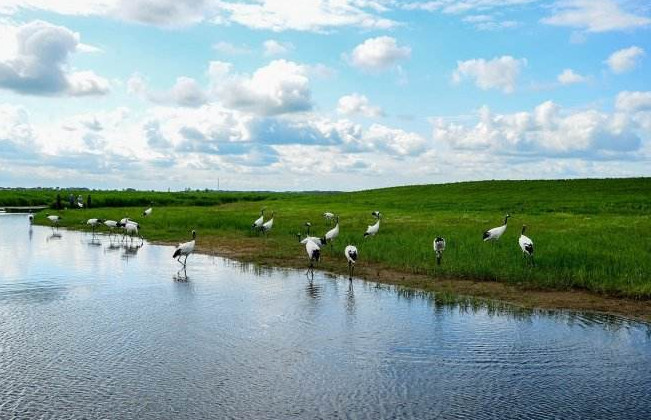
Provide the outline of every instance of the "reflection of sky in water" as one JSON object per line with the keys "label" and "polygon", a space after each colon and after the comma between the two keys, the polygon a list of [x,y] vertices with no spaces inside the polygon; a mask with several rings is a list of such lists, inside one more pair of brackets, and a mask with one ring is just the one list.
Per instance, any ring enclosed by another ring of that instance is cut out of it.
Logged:
{"label": "reflection of sky in water", "polygon": [[[519,310],[506,305],[468,300],[451,303],[433,295],[330,276],[316,271],[311,283],[303,270],[271,269],[200,255],[189,256],[187,273],[180,272],[170,247],[123,243],[118,239],[60,230],[61,238],[51,239],[52,228],[34,226],[31,239],[26,218],[0,216],[0,264],[0,401],[0,418],[49,416],[130,418],[205,417],[267,418],[394,417],[430,418],[435,417],[500,418],[547,416],[561,418],[644,418],[651,407],[651,328],[615,317],[590,316],[569,312]],[[178,282],[179,273],[190,279]]]}

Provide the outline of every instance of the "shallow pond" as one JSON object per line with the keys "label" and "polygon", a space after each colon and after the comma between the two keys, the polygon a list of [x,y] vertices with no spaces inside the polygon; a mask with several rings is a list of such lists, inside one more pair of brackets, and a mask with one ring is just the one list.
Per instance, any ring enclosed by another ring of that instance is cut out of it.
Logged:
{"label": "shallow pond", "polygon": [[171,255],[174,248],[147,244],[141,247],[91,234],[28,225],[26,215],[1,215],[0,230],[0,418],[311,418],[602,418],[648,418],[651,406],[651,326],[616,317],[553,311],[527,311],[495,303],[436,296],[332,276],[317,271],[310,282],[303,270],[262,269],[216,257],[193,255],[189,257],[186,282]]}

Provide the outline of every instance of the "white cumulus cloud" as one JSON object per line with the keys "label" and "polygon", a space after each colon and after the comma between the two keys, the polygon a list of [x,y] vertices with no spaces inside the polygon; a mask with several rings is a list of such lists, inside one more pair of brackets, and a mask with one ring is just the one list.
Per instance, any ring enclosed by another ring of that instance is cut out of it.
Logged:
{"label": "white cumulus cloud", "polygon": [[624,30],[628,30],[651,25],[651,18],[637,15],[633,13],[623,10],[618,3],[612,0],[562,0],[555,3],[554,11],[552,15],[546,18],[542,19],[542,22],[551,25],[572,27],[592,32],[603,32]]}
{"label": "white cumulus cloud", "polygon": [[616,109],[623,112],[631,113],[637,111],[651,111],[651,91],[624,91],[619,93],[616,99]]}
{"label": "white cumulus cloud", "polygon": [[515,155],[597,158],[612,155],[620,156],[625,153],[638,151],[641,146],[644,134],[632,104],[646,103],[647,98],[638,93],[634,96],[624,92],[617,100],[617,112],[609,114],[592,109],[573,111],[566,111],[552,101],[543,102],[532,111],[526,111],[509,114],[495,114],[486,105],[479,110],[477,123],[473,125],[447,121],[441,118],[431,119],[434,127],[433,135],[435,140],[444,142],[457,149],[484,150],[499,154]]}
{"label": "white cumulus cloud", "polygon": [[263,42],[264,51],[264,55],[268,57],[272,56],[276,56],[285,55],[292,51],[294,48],[293,44],[289,42],[280,42],[276,40],[271,39]]}
{"label": "white cumulus cloud", "polygon": [[312,102],[307,67],[294,62],[281,59],[272,61],[266,66],[259,68],[250,76],[231,73],[231,67],[228,63],[218,62],[211,63],[209,72],[213,78],[214,90],[217,97],[226,107],[248,111],[263,115],[272,115],[312,110]]}
{"label": "white cumulus cloud", "polygon": [[136,73],[130,77],[127,83],[127,92],[148,100],[158,104],[172,104],[185,107],[197,107],[205,104],[208,100],[208,94],[198,83],[195,79],[189,77],[183,76],[177,78],[175,84],[168,90],[162,90],[158,91],[150,88],[146,79],[141,75]]}
{"label": "white cumulus cloud", "polygon": [[512,93],[515,89],[520,72],[522,68],[527,65],[527,59],[517,59],[510,56],[503,56],[494,58],[490,60],[480,59],[474,59],[457,62],[457,67],[452,76],[454,82],[458,83],[467,78],[473,79],[476,85],[483,90],[494,89],[500,89],[506,93]]}
{"label": "white cumulus cloud", "polygon": [[642,48],[635,46],[631,46],[631,47],[619,50],[610,55],[606,62],[607,64],[614,73],[619,74],[628,72],[634,69],[645,54],[645,52]]}
{"label": "white cumulus cloud", "polygon": [[395,38],[387,36],[382,36],[368,39],[354,48],[348,59],[351,65],[367,71],[380,71],[395,67],[401,61],[407,59],[411,56],[411,48],[407,46],[399,46]]}
{"label": "white cumulus cloud", "polygon": [[67,95],[71,96],[102,95],[109,91],[109,82],[105,79],[91,71],[70,72],[68,63],[70,55],[78,51],[80,44],[80,35],[62,26],[58,26],[42,21],[34,21],[17,27],[5,26],[0,32],[0,44],[7,50],[0,60],[0,88],[8,89],[22,94],[43,95]]}
{"label": "white cumulus cloud", "polygon": [[355,27],[367,29],[388,29],[398,25],[395,21],[382,17],[378,14],[386,9],[379,6],[380,2],[371,2],[355,0],[304,0],[298,1],[276,0],[258,0],[245,2],[235,1],[221,1],[217,3],[224,12],[220,14],[221,20],[238,23],[250,28],[277,31],[275,32],[289,30],[321,32],[341,27]]}
{"label": "white cumulus cloud", "polygon": [[338,100],[337,108],[337,112],[342,115],[347,116],[361,115],[366,117],[373,118],[379,117],[384,115],[384,113],[380,107],[371,105],[367,97],[357,93],[343,96]]}
{"label": "white cumulus cloud", "polygon": [[564,69],[562,73],[558,75],[557,79],[561,84],[566,85],[581,83],[588,81],[587,77],[581,75],[575,72],[571,69]]}

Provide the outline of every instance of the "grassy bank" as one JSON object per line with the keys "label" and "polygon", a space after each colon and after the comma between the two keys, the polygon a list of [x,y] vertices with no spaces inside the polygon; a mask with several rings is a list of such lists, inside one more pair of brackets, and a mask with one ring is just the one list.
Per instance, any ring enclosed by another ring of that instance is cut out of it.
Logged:
{"label": "grassy bank", "polygon": [[[295,235],[306,221],[312,222],[314,233],[322,235],[328,228],[321,214],[328,210],[340,215],[341,233],[332,248],[323,251],[323,268],[341,272],[345,270],[343,248],[350,243],[358,245],[360,253],[360,269],[380,273],[385,270],[426,278],[449,279],[467,279],[516,285],[519,290],[585,290],[602,295],[647,300],[651,297],[651,178],[630,179],[553,181],[495,181],[402,187],[347,193],[244,193],[190,192],[172,193],[83,191],[82,195],[92,194],[93,209],[62,210],[63,225],[80,229],[89,217],[118,219],[127,215],[141,222],[143,235],[149,240],[175,242],[187,240],[190,228],[198,230],[198,246],[209,252],[228,251],[252,261],[299,266],[307,263],[303,247],[297,243]],[[52,203],[54,191],[42,190],[0,191],[0,206],[7,205],[12,194],[34,201],[28,204]],[[536,248],[536,267],[530,268],[525,264],[517,242],[522,224],[527,224]],[[274,229],[267,238],[251,233],[250,225],[262,207],[275,212]],[[483,230],[500,225],[506,212],[512,214],[506,234],[496,243],[483,243],[481,237]],[[441,266],[435,266],[431,240],[437,235],[445,236],[448,245]],[[375,222],[369,213],[380,209],[384,215],[378,236],[365,240],[361,237],[367,226]],[[139,215],[152,201],[155,213],[145,220]],[[48,223],[43,212],[37,216],[37,223]]]}

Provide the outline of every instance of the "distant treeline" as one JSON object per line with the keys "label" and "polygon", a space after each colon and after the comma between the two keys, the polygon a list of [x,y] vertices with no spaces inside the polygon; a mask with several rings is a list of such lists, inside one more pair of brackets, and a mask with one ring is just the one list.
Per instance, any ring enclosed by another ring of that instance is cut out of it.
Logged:
{"label": "distant treeline", "polygon": [[6,206],[30,206],[47,205],[54,209],[75,207],[80,196],[85,207],[87,208],[90,196],[90,207],[147,207],[152,205],[157,206],[210,206],[242,201],[257,201],[278,199],[290,193],[230,192],[204,191],[162,192],[140,191],[94,190],[34,189],[5,189],[0,191],[0,208]]}
{"label": "distant treeline", "polygon": [[371,207],[380,206],[384,209],[394,208],[415,212],[457,211],[461,212],[486,211],[539,214],[550,213],[598,214],[651,214],[651,178],[624,178],[617,179],[538,180],[530,181],[485,181],[406,186],[360,191],[351,193],[331,192],[235,192],[192,190],[177,192],[165,192],[126,190],[122,191],[77,189],[0,189],[0,206],[18,206],[47,205],[57,209],[58,195],[62,208],[71,208],[70,195],[77,201],[80,195],[86,208],[90,195],[92,207],[202,206],[211,206],[239,202],[252,202],[289,199],[296,204],[322,204],[324,211],[331,206],[367,203]]}

